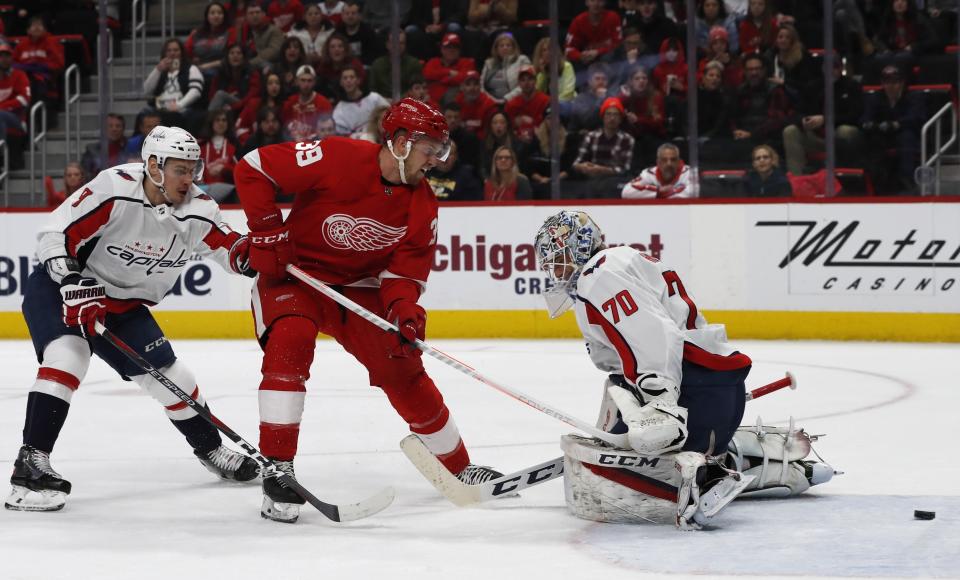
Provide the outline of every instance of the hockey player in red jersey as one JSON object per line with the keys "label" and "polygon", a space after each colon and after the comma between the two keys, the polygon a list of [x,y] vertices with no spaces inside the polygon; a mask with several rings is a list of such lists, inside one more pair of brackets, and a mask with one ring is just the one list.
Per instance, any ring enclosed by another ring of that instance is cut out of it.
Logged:
{"label": "hockey player in red jersey", "polygon": [[133,381],[164,405],[167,416],[187,440],[203,466],[224,479],[248,481],[259,475],[256,461],[222,445],[217,429],[93,330],[98,320],[202,405],[204,401],[191,370],[180,361],[147,307],[159,303],[175,284],[193,253],[210,258],[230,272],[253,276],[247,264],[248,240],[225,225],[215,202],[195,185],[203,170],[199,146],[193,136],[181,128],[157,126],[145,138],[142,150],[143,163],[122,164],[104,171],[72,195],[51,213],[49,221],[38,234],[37,258],[42,265],[29,276],[22,310],[41,366],[28,396],[23,440],[11,478],[12,490],[4,506],[11,510],[54,511],[63,507],[72,485],[52,469],[49,456],[65,422],[73,395],[82,382],[94,353],[125,379]]}
{"label": "hockey player in red jersey", "polygon": [[[437,238],[438,203],[423,175],[445,158],[449,150],[449,131],[443,115],[427,104],[407,98],[392,105],[382,120],[383,145],[332,136],[321,141],[271,145],[248,153],[235,169],[235,181],[251,234],[251,265],[259,274],[252,299],[256,331],[264,352],[259,393],[261,451],[292,476],[305,394],[318,331],[331,336],[368,369],[370,384],[383,389],[394,408],[451,473],[472,484],[499,476],[495,470],[472,464],[452,417],[410,340],[425,337],[426,312],[417,302],[426,285]],[[285,266],[294,263],[364,307],[397,324],[400,334],[388,334],[286,275]],[[264,478],[262,516],[279,521],[296,521],[302,499],[273,478]],[[274,199],[278,192],[295,195],[292,209],[285,221]]]}

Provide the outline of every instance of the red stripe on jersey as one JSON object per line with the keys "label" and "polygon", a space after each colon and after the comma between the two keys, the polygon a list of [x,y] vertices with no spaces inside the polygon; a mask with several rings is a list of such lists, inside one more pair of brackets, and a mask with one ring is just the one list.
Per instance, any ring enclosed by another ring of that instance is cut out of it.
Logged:
{"label": "red stripe on jersey", "polygon": [[684,348],[683,359],[698,365],[712,370],[723,371],[729,371],[742,369],[752,365],[752,360],[746,355],[740,352],[736,352],[728,356],[711,353],[689,342],[684,342]]}
{"label": "red stripe on jersey", "polygon": [[81,243],[90,238],[104,225],[108,222],[114,204],[114,200],[110,200],[71,224],[65,229],[64,233],[66,237],[66,244],[69,255],[73,257],[77,257],[77,249]]}
{"label": "red stripe on jersey", "polygon": [[672,502],[677,502],[677,488],[665,483],[627,469],[612,468],[583,463],[590,471],[599,476],[612,481],[641,493],[660,499]]}
{"label": "red stripe on jersey", "polygon": [[221,248],[229,250],[239,237],[241,236],[235,232],[225,232],[214,226],[208,234],[203,239],[203,243],[207,245],[212,251]]}
{"label": "red stripe on jersey", "polygon": [[[187,403],[183,401],[172,405],[164,407],[169,411],[178,411],[183,409],[187,407]],[[192,400],[196,400],[199,394],[199,390],[198,385],[190,396]]]}
{"label": "red stripe on jersey", "polygon": [[638,368],[638,364],[634,353],[625,339],[613,325],[591,304],[584,300],[588,321],[592,324],[600,326],[609,341],[614,347],[621,361],[624,375],[629,381],[635,384],[639,375]]}
{"label": "red stripe on jersey", "polygon": [[40,367],[37,374],[37,379],[53,382],[67,387],[72,391],[77,391],[80,381],[77,377],[67,372],[57,369],[49,367]]}

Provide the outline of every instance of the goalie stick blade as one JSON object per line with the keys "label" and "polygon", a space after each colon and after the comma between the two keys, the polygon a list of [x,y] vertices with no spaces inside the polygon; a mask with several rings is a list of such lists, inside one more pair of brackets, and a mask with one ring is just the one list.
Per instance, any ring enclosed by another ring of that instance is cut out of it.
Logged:
{"label": "goalie stick blade", "polygon": [[447,470],[416,435],[409,435],[401,441],[400,446],[404,453],[422,475],[447,499],[459,507],[469,506],[499,498],[559,477],[563,474],[563,457],[556,458],[526,469],[479,484],[471,485],[465,484]]}
{"label": "goalie stick blade", "polygon": [[287,476],[280,476],[294,491],[329,519],[335,522],[345,522],[359,520],[378,513],[391,505],[397,495],[392,487],[386,487],[370,497],[353,504],[332,504],[319,499],[301,485],[294,479]]}

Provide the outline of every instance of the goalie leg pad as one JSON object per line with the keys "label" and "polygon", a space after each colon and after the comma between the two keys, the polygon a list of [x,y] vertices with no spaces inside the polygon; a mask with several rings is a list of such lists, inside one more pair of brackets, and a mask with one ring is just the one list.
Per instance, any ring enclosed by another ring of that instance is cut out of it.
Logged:
{"label": "goalie leg pad", "polygon": [[601,522],[674,524],[683,529],[698,529],[703,522],[723,509],[751,480],[734,473],[707,481],[706,456],[695,452],[684,452],[653,457],[640,455],[628,450],[610,448],[594,440],[567,434],[562,439],[564,458],[565,491],[568,508],[577,517]]}
{"label": "goalie leg pad", "polygon": [[795,429],[792,417],[788,429],[762,425],[759,418],[755,426],[739,428],[728,446],[728,463],[734,468],[756,478],[744,491],[744,497],[787,497],[801,494],[812,486],[829,481],[836,472],[828,463],[804,460],[812,451],[813,438],[802,429]]}

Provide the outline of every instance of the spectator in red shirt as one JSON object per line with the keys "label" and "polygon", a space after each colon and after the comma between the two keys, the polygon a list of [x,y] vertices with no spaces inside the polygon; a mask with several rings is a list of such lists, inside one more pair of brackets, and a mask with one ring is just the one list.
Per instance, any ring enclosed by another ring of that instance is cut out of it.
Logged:
{"label": "spectator in red shirt", "polygon": [[279,77],[276,73],[268,73],[265,77],[261,93],[258,97],[251,99],[245,104],[238,117],[235,126],[235,134],[239,143],[243,145],[256,129],[258,112],[264,108],[270,108],[279,111],[283,108],[282,87]]}
{"label": "spectator in red shirt", "polygon": [[761,53],[773,47],[775,42],[778,23],[768,0],[749,0],[748,14],[741,22],[738,29],[740,49],[743,54],[754,52]]}
{"label": "spectator in red shirt", "polygon": [[220,68],[212,79],[209,90],[210,100],[209,111],[228,109],[235,115],[239,113],[247,102],[260,94],[261,76],[260,72],[249,64],[242,46],[238,44],[233,44],[228,48]]}
{"label": "spectator in red shirt", "polygon": [[208,117],[203,137],[200,143],[201,149],[201,158],[204,164],[203,189],[218,202],[222,202],[233,193],[233,170],[237,162],[236,156],[236,144],[233,138],[227,111],[211,111]]}
{"label": "spectator in red shirt", "polygon": [[487,119],[498,107],[497,103],[488,95],[480,90],[480,75],[475,71],[469,71],[466,75],[460,91],[455,100],[461,109],[461,118],[465,126],[472,131],[479,139],[483,139],[485,135],[484,124]]}
{"label": "spectator in red shirt", "polygon": [[475,69],[473,59],[461,58],[461,40],[458,34],[448,33],[443,38],[441,45],[441,56],[430,59],[423,68],[423,77],[428,83],[428,90],[432,101],[439,103],[457,90],[463,82],[468,72]]}
{"label": "spectator in red shirt", "polygon": [[296,141],[306,141],[316,138],[319,118],[324,115],[328,116],[332,114],[333,107],[328,99],[318,93],[314,89],[316,74],[312,66],[304,65],[297,72],[296,79],[299,93],[290,96],[285,102],[281,116],[285,128],[292,139]]}
{"label": "spectator in red shirt", "polygon": [[684,53],[684,48],[681,41],[672,38],[663,41],[660,48],[660,63],[653,69],[653,78],[655,86],[668,97],[674,96],[678,99],[684,99],[687,92],[687,79],[688,69]]}
{"label": "spectator in red shirt", "polygon": [[273,0],[267,8],[266,15],[282,32],[287,33],[295,23],[303,20],[304,14],[304,8],[300,0]]}
{"label": "spectator in red shirt", "polygon": [[[26,129],[26,114],[31,102],[31,92],[29,80],[24,72],[13,68],[13,48],[5,42],[0,41],[0,136],[8,137],[12,129],[20,136]],[[22,147],[10,147],[11,168],[21,169],[23,165]]]}
{"label": "spectator in red shirt", "polygon": [[620,44],[621,38],[621,23],[619,14],[612,10],[606,10],[604,0],[586,0],[587,10],[574,18],[569,27],[566,39],[566,56],[573,62],[585,66],[606,54],[610,52]]}
{"label": "spectator in red shirt", "polygon": [[535,132],[537,128],[544,120],[549,110],[550,98],[544,93],[536,89],[536,69],[531,65],[524,65],[518,73],[520,94],[509,100],[506,104],[504,110],[513,125],[514,132],[519,141],[528,144],[532,144],[535,138]]}
{"label": "spectator in red shirt", "polygon": [[626,121],[625,128],[636,139],[638,159],[647,159],[652,158],[654,152],[665,136],[665,102],[663,94],[649,82],[648,74],[644,68],[639,66],[634,69],[626,84],[621,87],[620,101],[624,107]]}
{"label": "spectator in red shirt", "polygon": [[84,169],[88,175],[97,175],[102,170],[127,162],[125,150],[127,140],[125,136],[125,121],[123,116],[113,113],[109,113],[106,118],[105,129],[108,147],[106,165],[101,165],[101,150],[99,141],[90,144],[86,147],[81,160]]}
{"label": "spectator in red shirt", "polygon": [[64,52],[61,44],[48,33],[42,17],[37,16],[30,19],[26,37],[17,44],[13,54],[16,67],[27,73],[34,98],[44,100],[55,98],[56,80],[65,67]]}
{"label": "spectator in red shirt", "polygon": [[64,189],[58,191],[54,184],[53,178],[49,175],[44,178],[44,183],[47,196],[47,208],[54,208],[58,206],[68,197],[82,186],[87,180],[80,162],[70,162],[65,165],[63,181]]}

